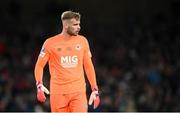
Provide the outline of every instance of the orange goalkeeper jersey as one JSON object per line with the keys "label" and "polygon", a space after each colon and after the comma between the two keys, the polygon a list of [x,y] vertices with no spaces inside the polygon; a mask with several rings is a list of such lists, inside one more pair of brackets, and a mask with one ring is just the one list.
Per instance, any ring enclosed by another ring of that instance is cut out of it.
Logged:
{"label": "orange goalkeeper jersey", "polygon": [[80,35],[74,36],[69,37],[71,38],[66,38],[62,36],[64,35],[59,34],[55,36],[47,39],[44,43],[35,66],[35,75],[36,81],[42,81],[43,75],[43,69],[48,61],[51,78],[50,76],[50,93],[53,94],[64,94],[76,92],[84,92],[86,87],[84,75],[84,71],[83,66],[84,66],[88,79],[91,85],[91,87],[93,87],[97,86],[94,68],[91,59],[91,53],[90,51],[88,42],[86,38]]}

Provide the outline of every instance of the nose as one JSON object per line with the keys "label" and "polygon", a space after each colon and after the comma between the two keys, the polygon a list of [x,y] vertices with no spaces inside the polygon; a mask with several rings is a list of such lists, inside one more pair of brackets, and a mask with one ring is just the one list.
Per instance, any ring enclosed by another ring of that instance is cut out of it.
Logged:
{"label": "nose", "polygon": [[79,31],[81,28],[79,24],[78,27]]}

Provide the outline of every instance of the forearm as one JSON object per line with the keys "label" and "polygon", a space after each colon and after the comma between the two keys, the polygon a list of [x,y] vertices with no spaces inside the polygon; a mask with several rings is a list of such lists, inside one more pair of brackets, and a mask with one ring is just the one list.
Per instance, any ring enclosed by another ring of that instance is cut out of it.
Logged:
{"label": "forearm", "polygon": [[90,81],[91,88],[97,88],[97,84],[95,71],[91,58],[89,58],[85,61],[84,68],[85,66],[85,70],[89,83]]}
{"label": "forearm", "polygon": [[43,72],[44,66],[42,64],[38,63],[36,63],[35,68],[34,75],[35,73],[35,80],[37,81],[41,81],[42,83],[43,76]]}
{"label": "forearm", "polygon": [[96,80],[95,70],[93,64],[91,60],[91,59],[90,57],[88,61],[87,59],[85,65],[85,69],[87,76],[87,77],[91,85],[92,92],[90,96],[89,100],[88,104],[89,102],[89,105],[93,105],[91,104],[94,103],[93,108],[95,109],[99,106],[100,102],[99,94],[98,89],[97,83]]}

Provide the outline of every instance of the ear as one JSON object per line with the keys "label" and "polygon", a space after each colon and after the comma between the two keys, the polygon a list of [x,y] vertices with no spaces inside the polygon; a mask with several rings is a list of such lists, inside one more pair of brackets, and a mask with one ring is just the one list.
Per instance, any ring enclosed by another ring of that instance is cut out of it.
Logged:
{"label": "ear", "polygon": [[69,26],[67,21],[63,21],[63,26],[66,30],[68,27]]}
{"label": "ear", "polygon": [[68,24],[66,23],[65,22],[64,28],[67,29],[68,28]]}

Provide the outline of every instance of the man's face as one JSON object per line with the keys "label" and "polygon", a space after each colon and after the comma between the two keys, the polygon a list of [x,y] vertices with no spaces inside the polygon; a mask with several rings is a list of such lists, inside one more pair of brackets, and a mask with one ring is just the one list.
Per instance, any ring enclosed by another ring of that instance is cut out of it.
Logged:
{"label": "man's face", "polygon": [[78,34],[80,30],[80,20],[76,20],[74,17],[73,19],[69,20],[67,26],[67,32],[69,35],[73,35],[74,36],[78,35]]}

